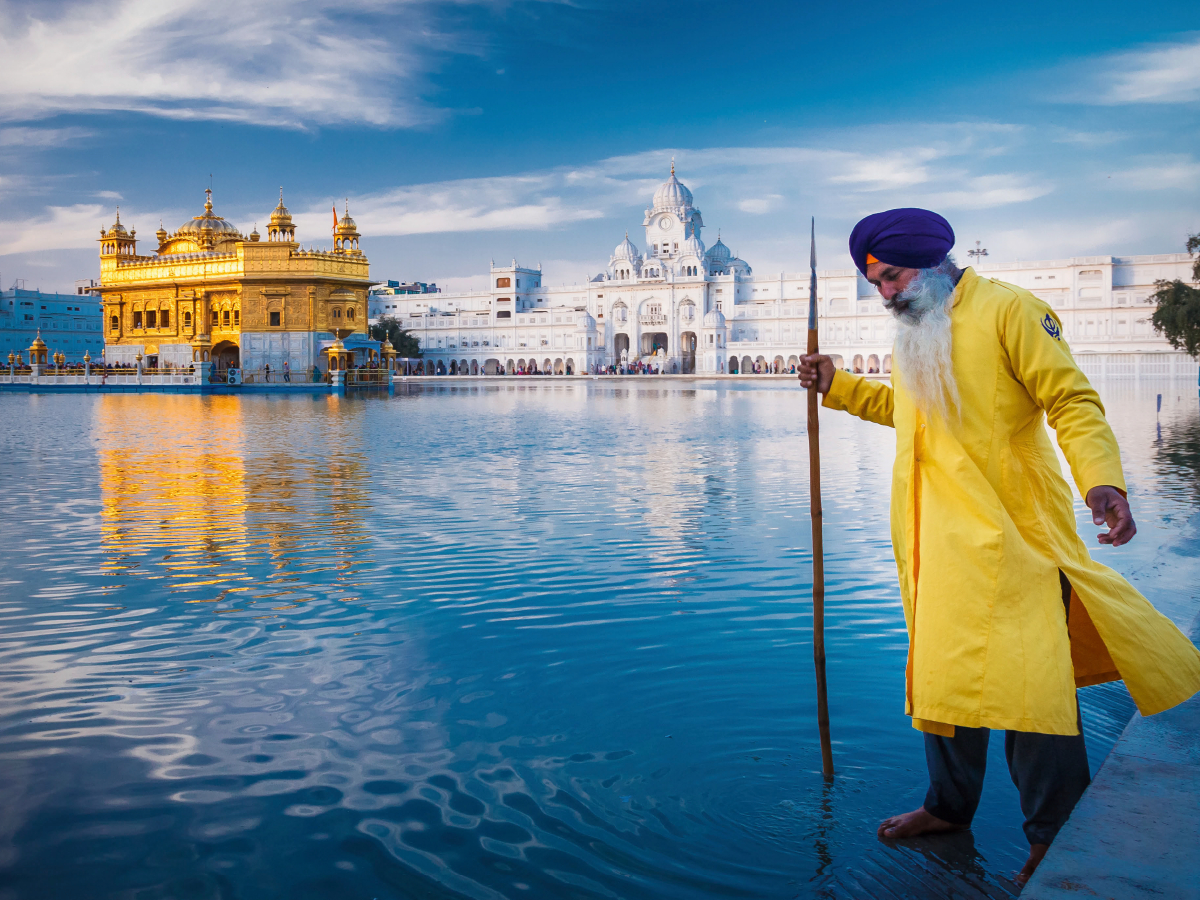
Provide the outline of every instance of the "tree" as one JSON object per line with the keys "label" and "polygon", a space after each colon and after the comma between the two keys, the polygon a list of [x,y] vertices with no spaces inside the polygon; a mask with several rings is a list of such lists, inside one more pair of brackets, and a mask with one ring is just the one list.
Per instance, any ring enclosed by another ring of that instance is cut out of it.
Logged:
{"label": "tree", "polygon": [[377,324],[370,326],[370,335],[372,339],[380,341],[390,340],[398,356],[402,358],[420,358],[421,352],[418,339],[410,332],[402,328],[398,320],[392,317],[382,317]]}
{"label": "tree", "polygon": [[[1179,278],[1172,281],[1160,280],[1155,282],[1156,291],[1149,298],[1157,305],[1151,319],[1155,332],[1163,334],[1175,349],[1184,351],[1194,358],[1200,356],[1200,288],[1190,286]],[[1195,255],[1200,248],[1200,233],[1188,236],[1186,245],[1189,255]],[[1200,283],[1200,256],[1193,263],[1193,281]]]}

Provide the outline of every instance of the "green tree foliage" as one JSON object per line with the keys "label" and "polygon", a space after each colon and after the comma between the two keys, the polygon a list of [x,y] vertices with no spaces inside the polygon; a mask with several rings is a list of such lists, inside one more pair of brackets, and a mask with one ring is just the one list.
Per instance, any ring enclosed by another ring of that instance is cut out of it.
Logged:
{"label": "green tree foliage", "polygon": [[421,356],[421,352],[417,338],[411,333],[401,327],[399,321],[391,317],[382,317],[377,324],[370,326],[370,333],[371,338],[382,342],[385,338],[391,342],[398,356],[402,358],[417,358]]}
{"label": "green tree foliage", "polygon": [[[1172,281],[1160,280],[1155,282],[1156,291],[1149,298],[1157,304],[1151,319],[1155,331],[1165,336],[1175,349],[1184,351],[1193,357],[1200,356],[1200,288],[1191,286],[1178,278]],[[1187,247],[1189,254],[1195,255],[1200,248],[1200,233],[1188,236]],[[1200,256],[1193,264],[1193,280],[1200,284]]]}

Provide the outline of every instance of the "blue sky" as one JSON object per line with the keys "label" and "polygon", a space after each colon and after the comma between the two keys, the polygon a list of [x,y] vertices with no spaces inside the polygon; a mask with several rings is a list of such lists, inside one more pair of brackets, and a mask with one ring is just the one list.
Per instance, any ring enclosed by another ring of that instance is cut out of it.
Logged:
{"label": "blue sky", "polygon": [[642,212],[673,157],[704,215],[708,245],[717,232],[762,275],[804,268],[808,216],[816,215],[821,267],[849,267],[844,239],[859,216],[892,206],[919,205],[941,210],[956,227],[960,253],[981,239],[993,261],[1181,251],[1186,233],[1200,231],[1200,25],[1193,3],[1008,3],[991,9],[953,4],[517,2],[393,3],[260,0],[238,6],[190,0],[0,2],[0,279],[54,290],[98,273],[95,238],[118,204],[151,253],[160,217],[170,231],[200,211],[211,172],[216,210],[244,229],[265,223],[282,184],[303,244],[329,245],[330,204],[348,197],[376,278],[436,281],[447,288],[483,287],[490,258],[544,264],[548,283],[578,281],[600,270],[627,228],[640,246]]}

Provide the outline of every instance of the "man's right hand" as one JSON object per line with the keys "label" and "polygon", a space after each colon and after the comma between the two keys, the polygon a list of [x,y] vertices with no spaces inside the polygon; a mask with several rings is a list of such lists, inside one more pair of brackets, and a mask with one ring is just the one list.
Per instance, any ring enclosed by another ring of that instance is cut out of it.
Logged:
{"label": "man's right hand", "polygon": [[825,394],[830,390],[835,372],[835,367],[831,357],[819,354],[800,356],[799,379],[803,387],[810,388],[815,384],[820,394]]}

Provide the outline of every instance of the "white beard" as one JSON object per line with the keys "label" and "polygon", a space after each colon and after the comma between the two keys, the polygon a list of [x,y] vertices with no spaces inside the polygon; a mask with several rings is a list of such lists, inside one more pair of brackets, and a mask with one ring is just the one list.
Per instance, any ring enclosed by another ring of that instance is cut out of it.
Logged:
{"label": "white beard", "polygon": [[901,380],[919,410],[928,417],[939,416],[947,420],[951,411],[957,412],[959,397],[952,364],[951,309],[955,287],[952,261],[948,260],[935,269],[923,269],[899,298],[909,301],[908,308],[897,315],[898,325],[894,348],[894,354]]}

